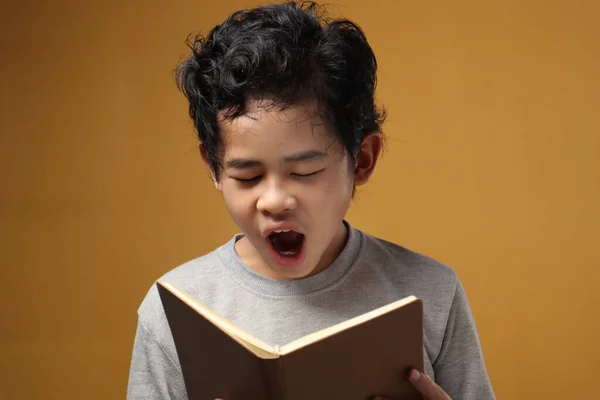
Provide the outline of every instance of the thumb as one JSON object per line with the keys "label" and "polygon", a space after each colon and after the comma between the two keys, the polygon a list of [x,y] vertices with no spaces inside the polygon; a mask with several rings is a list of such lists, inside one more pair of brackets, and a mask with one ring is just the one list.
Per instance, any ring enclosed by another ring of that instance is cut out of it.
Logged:
{"label": "thumb", "polygon": [[413,387],[427,400],[451,400],[449,396],[445,393],[443,389],[436,384],[432,379],[425,374],[417,370],[413,369],[409,375],[409,379]]}

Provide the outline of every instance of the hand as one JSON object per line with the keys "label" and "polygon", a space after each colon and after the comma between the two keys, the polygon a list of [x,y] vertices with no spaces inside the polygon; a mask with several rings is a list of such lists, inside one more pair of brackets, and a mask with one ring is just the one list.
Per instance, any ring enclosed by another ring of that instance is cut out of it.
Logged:
{"label": "hand", "polygon": [[425,400],[451,400],[448,394],[429,377],[425,374],[419,371],[413,369],[409,375],[409,380],[415,389],[423,396]]}
{"label": "hand", "polygon": [[[436,384],[430,377],[423,373],[413,369],[409,375],[409,380],[413,387],[422,395],[425,400],[451,400],[451,398],[445,393],[443,389]],[[371,400],[387,400],[383,397],[376,397]]]}

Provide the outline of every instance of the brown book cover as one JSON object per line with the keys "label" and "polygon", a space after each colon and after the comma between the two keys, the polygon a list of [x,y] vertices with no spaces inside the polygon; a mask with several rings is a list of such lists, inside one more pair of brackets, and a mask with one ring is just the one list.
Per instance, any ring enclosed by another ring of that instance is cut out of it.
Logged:
{"label": "brown book cover", "polygon": [[169,283],[158,281],[157,286],[176,347],[187,391],[190,400],[213,400],[218,398],[226,400],[366,400],[375,395],[382,395],[392,399],[422,399],[412,387],[406,378],[411,367],[423,371],[423,308],[421,299],[411,296],[281,346],[273,347],[244,331]]}

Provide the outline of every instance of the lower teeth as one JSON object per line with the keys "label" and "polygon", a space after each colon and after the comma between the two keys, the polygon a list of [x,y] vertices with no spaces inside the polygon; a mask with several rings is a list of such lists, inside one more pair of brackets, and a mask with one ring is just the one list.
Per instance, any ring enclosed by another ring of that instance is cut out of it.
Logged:
{"label": "lower teeth", "polygon": [[281,254],[287,256],[295,255],[298,253],[296,252],[288,251],[285,251],[281,252]]}

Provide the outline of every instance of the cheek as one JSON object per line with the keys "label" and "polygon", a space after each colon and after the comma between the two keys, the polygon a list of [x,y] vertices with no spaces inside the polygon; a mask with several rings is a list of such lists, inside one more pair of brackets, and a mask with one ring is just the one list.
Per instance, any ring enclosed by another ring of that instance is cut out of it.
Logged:
{"label": "cheek", "polygon": [[340,197],[346,198],[352,194],[354,183],[354,177],[344,161],[344,163],[338,166],[338,170],[336,176],[333,178],[331,183],[328,188],[328,192],[329,190],[333,195],[334,191],[340,194],[339,198]]}
{"label": "cheek", "polygon": [[350,178],[344,174],[341,179],[339,174],[324,181],[315,192],[312,204],[314,204],[316,208],[322,210],[323,213],[327,213],[333,216],[346,211],[345,209],[350,203],[352,192],[352,182]]}
{"label": "cheek", "polygon": [[232,190],[226,187],[223,191],[223,198],[229,213],[236,224],[241,225],[245,225],[245,222],[252,218],[252,202],[250,196],[239,192],[239,190]]}

